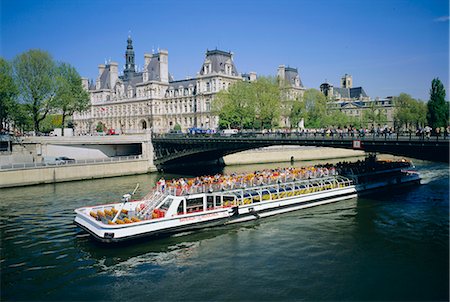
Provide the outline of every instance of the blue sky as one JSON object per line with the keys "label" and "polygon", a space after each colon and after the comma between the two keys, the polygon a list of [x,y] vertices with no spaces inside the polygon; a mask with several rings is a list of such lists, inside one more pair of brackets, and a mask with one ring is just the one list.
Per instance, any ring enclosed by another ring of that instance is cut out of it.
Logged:
{"label": "blue sky", "polygon": [[283,64],[298,68],[304,85],[308,88],[317,88],[325,80],[339,87],[340,77],[346,73],[353,75],[354,86],[362,86],[371,97],[384,97],[405,92],[427,101],[432,78],[440,77],[449,95],[449,0],[429,0],[417,1],[395,0],[343,0],[337,1],[313,0],[239,1],[235,0],[207,1],[148,1],[28,0],[1,0],[1,55],[8,60],[20,53],[37,47],[50,52],[56,60],[68,62],[74,66],[82,76],[95,79],[98,65],[110,59],[123,65],[127,37],[130,30],[133,39],[137,64],[143,66],[144,53],[151,53],[152,49],[164,48],[169,50],[169,70],[176,80],[195,76],[201,67],[206,49],[219,49],[233,52],[235,63],[239,72],[255,71],[260,75],[275,75],[278,65]]}

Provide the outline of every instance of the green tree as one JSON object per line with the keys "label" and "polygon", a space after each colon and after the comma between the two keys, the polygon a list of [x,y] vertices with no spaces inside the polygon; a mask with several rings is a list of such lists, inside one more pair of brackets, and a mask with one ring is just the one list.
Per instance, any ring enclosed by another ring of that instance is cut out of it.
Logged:
{"label": "green tree", "polygon": [[221,90],[216,96],[213,102],[213,110],[219,117],[219,128],[231,128],[248,129],[253,127],[256,112],[255,103],[255,98],[250,82],[238,81],[229,87],[228,90]]}
{"label": "green tree", "polygon": [[402,92],[398,97],[394,97],[393,101],[395,106],[394,115],[394,122],[396,128],[401,128],[405,129],[414,130],[421,126],[424,126],[426,119],[426,114],[427,109],[425,103],[422,102],[413,98],[408,94]]}
{"label": "green tree", "polygon": [[303,99],[304,99],[306,114],[307,112],[307,118],[305,121],[305,127],[310,128],[318,128],[327,126],[327,100],[324,94],[316,89],[309,89],[305,91]]}
{"label": "green tree", "polygon": [[325,126],[339,127],[343,127],[348,125],[352,123],[350,117],[340,110],[328,110],[328,114],[326,116],[324,120],[325,122]]}
{"label": "green tree", "polygon": [[281,102],[280,93],[280,89],[276,79],[269,77],[259,77],[255,82],[251,84],[252,95],[254,95],[254,99],[251,103],[255,104],[256,110],[255,122],[253,126],[254,128],[267,129],[272,129],[278,126],[278,124],[280,117]]}
{"label": "green tree", "polygon": [[363,118],[362,116],[364,126],[371,125],[383,124],[387,122],[387,115],[382,112],[380,108],[377,108],[376,104],[373,100],[369,105],[363,112]]}
{"label": "green tree", "polygon": [[176,123],[174,127],[173,130],[180,131],[181,131],[181,125],[177,123],[177,125]]}
{"label": "green tree", "polygon": [[12,73],[12,69],[10,65],[7,61],[0,57],[0,122],[0,131],[5,125],[8,130],[10,129],[10,124],[14,122],[16,116],[15,115],[17,108],[17,98],[18,91],[13,79]]}
{"label": "green tree", "polygon": [[96,131],[98,132],[102,132],[106,131],[106,126],[100,121],[99,121],[96,126]]}
{"label": "green tree", "polygon": [[59,110],[62,116],[61,126],[62,128],[62,136],[64,136],[64,130],[66,118],[68,116],[72,116],[76,112],[80,112],[86,110],[89,106],[89,94],[82,86],[82,80],[75,68],[66,63],[61,63],[57,68],[56,85],[57,83],[57,92],[54,104],[54,108]]}
{"label": "green tree", "polygon": [[305,105],[305,102],[299,101],[294,101],[291,108],[289,117],[291,122],[291,126],[297,128],[301,119],[307,120],[307,113]]}
{"label": "green tree", "polygon": [[26,105],[26,107],[32,118],[35,131],[40,131],[40,122],[45,118],[52,108],[57,91],[56,78],[56,65],[50,54],[44,51],[34,49],[21,54],[14,59],[12,63],[15,82],[19,90],[19,101]]}
{"label": "green tree", "polygon": [[56,128],[61,128],[62,122],[62,115],[58,114],[48,114],[45,119],[42,120],[40,124],[40,131],[46,133],[50,132],[51,131]]}
{"label": "green tree", "polygon": [[449,124],[449,102],[446,102],[445,99],[446,94],[445,89],[442,83],[438,78],[432,79],[432,85],[430,91],[430,98],[427,104],[428,111],[427,115],[427,119],[428,125],[434,129],[438,127],[447,127]]}

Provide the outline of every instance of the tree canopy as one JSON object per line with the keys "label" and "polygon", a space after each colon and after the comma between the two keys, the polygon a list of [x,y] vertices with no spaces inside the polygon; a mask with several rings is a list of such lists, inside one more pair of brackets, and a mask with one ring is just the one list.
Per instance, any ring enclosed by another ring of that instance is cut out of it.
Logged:
{"label": "tree canopy", "polygon": [[14,82],[12,75],[12,69],[10,65],[7,61],[2,58],[0,58],[0,116],[0,130],[3,124],[9,128],[10,123],[14,122],[17,108],[17,102],[16,98],[18,93],[17,87]]}
{"label": "tree canopy", "polygon": [[280,114],[280,93],[277,82],[273,78],[259,77],[257,81],[253,82],[239,81],[230,86],[228,90],[222,90],[216,96],[213,102],[213,112],[219,116],[219,128],[226,128],[251,129],[270,129],[277,126]]}
{"label": "tree canopy", "polygon": [[82,80],[75,68],[66,63],[60,63],[57,67],[56,83],[57,87],[57,91],[54,104],[54,108],[60,110],[62,117],[62,135],[64,135],[64,130],[66,117],[71,115],[75,112],[80,112],[87,109],[89,105],[89,94],[82,86]]}
{"label": "tree canopy", "polygon": [[394,116],[394,121],[396,128],[401,128],[413,130],[417,129],[419,127],[423,127],[426,121],[426,111],[427,109],[425,103],[419,100],[414,99],[410,95],[405,93],[401,93],[401,94],[393,99],[395,107]]}
{"label": "tree canopy", "polygon": [[362,121],[365,126],[370,125],[386,124],[387,120],[387,116],[386,115],[381,109],[376,106],[375,102],[370,102],[368,108],[364,110],[362,118]]}
{"label": "tree canopy", "polygon": [[33,122],[35,132],[40,130],[40,123],[47,115],[54,104],[55,97],[57,92],[56,77],[56,65],[49,53],[41,50],[33,49],[17,56],[12,63],[15,82],[19,89],[19,101],[24,104],[31,115]]}
{"label": "tree canopy", "polygon": [[[16,56],[10,64],[2,58],[0,62],[0,91],[1,95],[0,114],[1,122],[4,126],[12,122],[16,128],[34,129],[37,133],[44,128],[47,132],[51,126],[55,125],[54,116],[61,115],[61,121],[60,126],[64,129],[66,117],[77,111],[83,111],[89,107],[89,93],[82,88],[82,80],[75,68],[69,64],[55,62],[49,53],[41,50],[33,49]],[[55,115],[50,119],[46,119],[50,114]]]}
{"label": "tree canopy", "polygon": [[430,98],[427,104],[428,111],[427,114],[427,119],[428,125],[434,129],[438,127],[447,127],[449,124],[449,102],[446,102],[445,99],[446,94],[445,89],[442,83],[438,77],[432,80],[430,92]]}

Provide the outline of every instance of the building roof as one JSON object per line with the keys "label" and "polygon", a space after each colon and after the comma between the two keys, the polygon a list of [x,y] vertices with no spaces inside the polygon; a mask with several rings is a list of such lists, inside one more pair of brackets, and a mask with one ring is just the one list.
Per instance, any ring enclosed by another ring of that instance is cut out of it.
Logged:
{"label": "building roof", "polygon": [[184,80],[180,80],[174,81],[169,82],[169,85],[175,89],[177,89],[181,87],[183,88],[187,88],[192,85],[194,87],[196,87],[196,79],[188,79]]}
{"label": "building roof", "polygon": [[[232,59],[232,53],[219,50],[215,49],[217,50],[210,50],[212,51],[207,50],[206,55],[205,62],[208,61],[211,63],[211,72],[216,73],[221,73],[225,74],[226,73],[225,69],[225,65],[228,61],[231,65],[232,70],[230,75],[237,76],[238,74],[237,70]],[[199,74],[204,75],[204,71],[202,67]]]}
{"label": "building roof", "polygon": [[150,81],[159,81],[160,79],[160,57],[158,52],[157,54],[153,54],[150,58],[150,60],[148,66],[147,65],[148,79]]}
{"label": "building roof", "polygon": [[303,86],[302,82],[299,76],[297,68],[287,67],[285,69],[285,78],[284,80],[292,86],[296,86],[296,80],[298,77],[299,85],[300,87],[304,87]]}
{"label": "building roof", "polygon": [[110,64],[106,65],[102,74],[101,74],[99,79],[100,83],[100,89],[111,89],[110,84]]}
{"label": "building roof", "polygon": [[335,95],[339,94],[341,97],[342,98],[346,98],[357,99],[361,97],[367,97],[367,95],[362,87],[346,88],[338,87],[334,87],[333,90],[333,94]]}
{"label": "building roof", "polygon": [[350,88],[350,97],[353,98],[359,98],[360,96],[363,97],[367,97],[367,95],[362,87],[353,87],[355,88]]}

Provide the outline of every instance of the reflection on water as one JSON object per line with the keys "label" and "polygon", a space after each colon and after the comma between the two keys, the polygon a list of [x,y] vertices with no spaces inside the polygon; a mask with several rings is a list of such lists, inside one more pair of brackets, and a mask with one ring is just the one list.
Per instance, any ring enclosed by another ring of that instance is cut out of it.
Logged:
{"label": "reflection on water", "polygon": [[[187,232],[153,240],[141,240],[128,244],[111,246],[95,242],[72,223],[74,216],[73,210],[78,207],[115,201],[140,182],[138,197],[145,195],[161,175],[153,174],[0,190],[2,197],[0,222],[1,242],[1,300],[140,300],[144,298],[179,300],[278,300],[293,299],[318,300],[448,300],[448,216],[449,212],[448,183],[448,165],[417,161],[417,166],[423,176],[424,185],[402,190],[394,189],[383,193],[290,213],[241,224]],[[251,171],[277,167],[285,164],[225,167],[225,173]],[[205,172],[198,170],[187,175],[199,175]]]}

